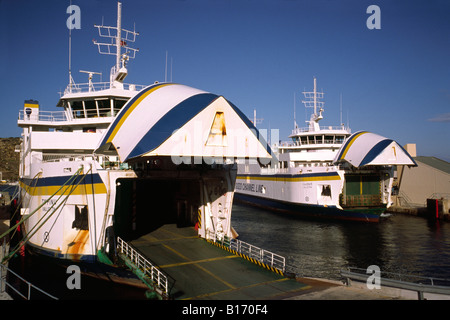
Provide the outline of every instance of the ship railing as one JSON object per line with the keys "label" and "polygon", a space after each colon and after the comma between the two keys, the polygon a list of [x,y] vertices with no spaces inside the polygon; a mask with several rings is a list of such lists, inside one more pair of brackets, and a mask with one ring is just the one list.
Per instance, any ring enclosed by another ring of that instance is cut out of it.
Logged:
{"label": "ship railing", "polygon": [[[110,89],[113,88],[110,82],[93,82],[91,83],[81,83],[77,84],[73,83],[68,85],[65,90],[63,94],[77,93],[81,93],[92,92]],[[123,88],[124,90],[135,91],[139,91],[146,87],[145,85],[140,85],[125,83],[123,83]]]}
{"label": "ship railing", "polygon": [[427,199],[450,199],[450,193],[433,193],[431,196],[427,197]]}
{"label": "ship railing", "polygon": [[264,175],[282,174],[286,174],[290,173],[290,168],[262,168],[261,170],[261,174]]}
{"label": "ship railing", "polygon": [[97,109],[76,110],[72,110],[71,115],[71,119],[69,119],[65,111],[49,111],[39,110],[35,113],[31,114],[26,114],[26,111],[22,110],[19,111],[19,119],[17,119],[21,121],[42,122],[60,122],[72,120],[73,121],[80,119],[86,120],[87,119],[93,119],[90,121],[94,121],[96,119],[113,117],[113,114],[117,114],[120,110],[119,108],[114,108],[112,113],[111,108],[95,108]]}
{"label": "ship railing", "polygon": [[131,245],[119,237],[117,237],[118,239],[117,247],[119,252],[126,256],[138,269],[156,285],[159,290],[162,290],[163,295],[167,297],[169,294],[169,280],[167,275],[160,271],[158,267],[153,264],[145,257],[141,254]]}
{"label": "ship railing", "polygon": [[238,253],[246,256],[259,262],[263,263],[284,273],[286,269],[285,257],[282,256],[269,251],[250,244],[246,242],[218,234],[217,233],[209,232],[209,239],[226,247]]}
{"label": "ship railing", "polygon": [[[3,264],[0,264],[0,293],[4,293],[7,287],[14,291],[19,296],[26,300],[31,300],[32,291],[33,289],[41,293],[45,296],[51,298],[49,299],[58,300],[58,298],[48,293],[36,286],[29,282],[19,275]],[[17,286],[21,287],[20,284],[25,284],[27,293],[22,292],[16,288]],[[8,275],[14,277],[13,279],[7,280]],[[14,283],[15,285],[11,284]]]}
{"label": "ship railing", "polygon": [[50,154],[46,153],[48,154],[43,154],[42,158],[42,162],[50,162],[71,161],[79,161],[94,160],[99,161],[99,156],[88,155],[76,154]]}
{"label": "ship railing", "polygon": [[344,141],[344,139],[338,140],[337,139],[333,141],[332,139],[326,139],[322,140],[312,141],[302,141],[304,142],[296,141],[281,141],[278,146],[279,147],[292,147],[317,145],[341,145]]}
{"label": "ship railing", "polygon": [[47,111],[39,110],[36,114],[32,114],[28,115],[24,110],[20,110],[19,113],[19,120],[24,121],[42,121],[55,122],[66,121],[68,120],[65,112],[63,111]]}
{"label": "ship railing", "polygon": [[[424,300],[424,293],[429,293],[450,296],[450,279],[446,279],[404,274],[380,271],[379,274],[370,273],[365,269],[353,267],[340,271],[342,277],[346,278],[347,285],[351,285],[351,280],[362,281],[373,285],[377,279],[380,286],[382,286],[407,290],[418,292],[418,300]],[[377,275],[378,279],[373,278]]]}
{"label": "ship railing", "polygon": [[[320,126],[319,129],[322,130],[341,130],[350,133],[350,128],[342,125],[343,126]],[[296,134],[308,132],[311,132],[311,129],[308,127],[302,127],[300,128],[295,128],[292,132],[293,135]]]}

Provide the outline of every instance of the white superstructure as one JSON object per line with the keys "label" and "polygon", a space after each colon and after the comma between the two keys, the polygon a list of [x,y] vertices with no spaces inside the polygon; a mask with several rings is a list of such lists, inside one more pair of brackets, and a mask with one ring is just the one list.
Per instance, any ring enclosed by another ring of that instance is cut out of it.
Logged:
{"label": "white superstructure", "polygon": [[[70,74],[69,84],[58,103],[62,110],[54,112],[42,111],[37,101],[28,100],[19,114],[18,124],[23,130],[20,154],[21,217],[16,219],[22,228],[25,243],[34,251],[62,259],[96,261],[100,251],[113,254],[115,235],[120,235],[123,240],[132,239],[162,223],[176,223],[180,225],[196,225],[199,236],[207,238],[212,233],[215,237],[232,236],[230,220],[236,174],[235,158],[271,157],[251,129],[251,124],[236,107],[223,97],[179,84],[156,82],[149,86],[126,84],[124,80],[128,73],[125,62],[137,52],[127,44],[134,41],[138,32],[121,29],[121,6],[119,2],[117,27],[97,26],[100,35],[110,39],[111,43],[94,42],[102,53],[116,55],[116,65],[112,68],[109,82],[93,82],[96,72],[84,71],[89,77],[86,84],[76,84]],[[232,142],[237,133],[246,143],[257,147],[250,150],[237,148]]]}

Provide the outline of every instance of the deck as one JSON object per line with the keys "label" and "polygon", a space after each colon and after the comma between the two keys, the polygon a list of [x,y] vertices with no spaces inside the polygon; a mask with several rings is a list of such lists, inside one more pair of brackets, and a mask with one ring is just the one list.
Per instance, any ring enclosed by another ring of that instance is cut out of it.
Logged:
{"label": "deck", "polygon": [[257,265],[231,252],[222,249],[198,237],[193,227],[178,228],[173,224],[163,226],[148,234],[130,242],[142,254],[159,267],[174,280],[170,292],[171,299],[193,299],[198,300],[205,299],[224,300],[229,299],[240,300],[271,299],[269,300],[283,299],[299,295],[303,290],[311,288],[307,284],[288,278]]}

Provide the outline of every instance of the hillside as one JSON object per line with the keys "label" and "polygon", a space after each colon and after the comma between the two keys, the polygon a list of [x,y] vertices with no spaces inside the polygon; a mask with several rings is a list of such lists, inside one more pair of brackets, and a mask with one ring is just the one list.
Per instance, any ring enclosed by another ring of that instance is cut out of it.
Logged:
{"label": "hillside", "polygon": [[14,152],[16,144],[20,146],[21,138],[16,137],[12,137],[8,138],[0,138],[0,165],[1,179],[9,181],[18,181],[19,165],[19,153]]}

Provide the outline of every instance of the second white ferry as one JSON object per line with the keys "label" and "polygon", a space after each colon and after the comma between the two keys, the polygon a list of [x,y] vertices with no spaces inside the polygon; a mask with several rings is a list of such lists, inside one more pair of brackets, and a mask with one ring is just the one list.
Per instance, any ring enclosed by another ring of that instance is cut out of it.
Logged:
{"label": "second white ferry", "polygon": [[323,99],[324,93],[317,91],[316,79],[314,79],[314,91],[305,93],[304,107],[313,109],[307,128],[295,127],[290,137],[293,141],[271,146],[279,159],[265,165],[255,161],[249,161],[239,164],[236,188],[236,199],[258,206],[297,215],[330,219],[377,222],[388,207],[392,205],[392,191],[395,167],[399,165],[416,166],[415,160],[395,141],[367,131],[352,133],[348,127],[341,125],[337,127],[319,126],[319,121],[323,119],[324,105]]}

